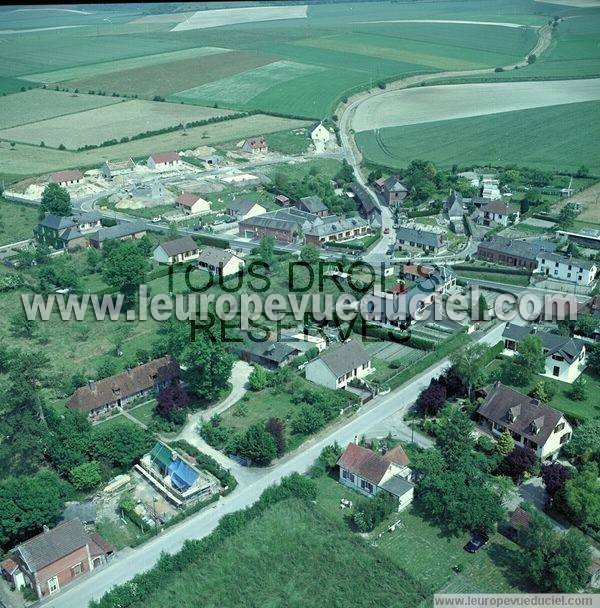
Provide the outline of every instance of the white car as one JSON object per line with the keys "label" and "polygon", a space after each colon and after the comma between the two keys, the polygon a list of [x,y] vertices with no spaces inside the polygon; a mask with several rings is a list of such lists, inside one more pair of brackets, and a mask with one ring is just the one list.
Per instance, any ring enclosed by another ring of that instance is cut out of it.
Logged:
{"label": "white car", "polygon": [[161,217],[155,217],[150,220],[154,223],[157,223],[161,221]]}

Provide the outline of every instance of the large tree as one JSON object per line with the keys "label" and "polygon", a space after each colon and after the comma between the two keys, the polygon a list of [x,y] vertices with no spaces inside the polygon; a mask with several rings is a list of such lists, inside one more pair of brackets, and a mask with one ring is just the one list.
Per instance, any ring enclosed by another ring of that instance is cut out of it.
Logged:
{"label": "large tree", "polygon": [[437,438],[436,442],[448,469],[453,470],[462,470],[470,464],[475,444],[473,433],[474,431],[474,425],[467,415],[457,407],[450,404],[445,407],[440,413],[436,432]]}
{"label": "large tree", "polygon": [[145,279],[145,275],[148,268],[148,261],[136,243],[132,241],[127,241],[111,247],[105,258],[103,268],[103,278],[108,285],[116,292],[123,294],[125,303],[130,306],[135,300],[136,292]]}
{"label": "large tree", "polygon": [[569,468],[557,462],[552,462],[554,463],[542,465],[541,474],[547,493],[553,498],[556,494],[562,490],[567,480],[572,479],[572,470]]}
{"label": "large tree", "polygon": [[259,466],[268,466],[277,455],[277,448],[275,440],[262,424],[255,424],[249,428],[239,441],[238,450],[240,454],[251,459],[253,463]]}
{"label": "large tree", "polygon": [[447,397],[446,387],[435,380],[432,380],[429,386],[422,391],[417,400],[416,407],[420,414],[424,416],[435,416],[443,406]]}
{"label": "large tree", "polygon": [[536,457],[535,452],[530,448],[516,445],[513,449],[505,458],[501,465],[501,469],[503,473],[509,476],[516,482],[520,482],[525,473],[531,471],[536,461]]}
{"label": "large tree", "polygon": [[52,182],[46,186],[42,194],[40,209],[41,216],[43,217],[44,213],[50,213],[61,216],[66,216],[71,215],[72,211],[70,196],[67,190],[63,188],[56,183]]}
{"label": "large tree", "polygon": [[479,386],[485,382],[486,375],[485,368],[485,355],[488,350],[487,345],[476,343],[454,352],[450,357],[450,360],[457,376],[461,379],[469,397],[471,398],[475,387]]}
{"label": "large tree", "polygon": [[128,423],[120,423],[111,425],[98,425],[92,429],[90,453],[96,458],[103,461],[109,466],[126,471],[151,447],[152,437],[148,432],[136,425]]}
{"label": "large tree", "polygon": [[557,496],[558,504],[572,522],[579,526],[590,527],[596,530],[600,530],[600,480],[598,476],[598,466],[595,462],[585,465],[570,479],[565,482],[562,490]]}

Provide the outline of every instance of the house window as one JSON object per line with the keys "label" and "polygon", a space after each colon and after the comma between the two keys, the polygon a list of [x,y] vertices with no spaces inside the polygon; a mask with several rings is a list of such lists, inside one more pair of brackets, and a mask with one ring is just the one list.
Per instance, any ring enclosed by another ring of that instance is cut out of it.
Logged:
{"label": "house window", "polygon": [[559,366],[554,366],[553,369],[553,374],[556,378],[557,377],[560,375],[560,370]]}
{"label": "house window", "polygon": [[77,564],[76,564],[71,568],[72,576],[75,577],[81,574],[82,572],[82,565],[83,564],[79,563]]}
{"label": "house window", "polygon": [[366,491],[370,493],[374,492],[373,491],[373,485],[369,482],[365,480],[361,480],[361,488]]}
{"label": "house window", "polygon": [[562,445],[568,441],[570,440],[571,434],[569,433],[565,433],[560,439],[560,444]]}
{"label": "house window", "polygon": [[563,430],[565,426],[565,424],[566,423],[562,422],[555,427],[554,432],[555,433],[557,433]]}
{"label": "house window", "polygon": [[49,593],[52,594],[60,590],[58,579],[55,575],[54,577],[50,578],[47,583],[48,585]]}

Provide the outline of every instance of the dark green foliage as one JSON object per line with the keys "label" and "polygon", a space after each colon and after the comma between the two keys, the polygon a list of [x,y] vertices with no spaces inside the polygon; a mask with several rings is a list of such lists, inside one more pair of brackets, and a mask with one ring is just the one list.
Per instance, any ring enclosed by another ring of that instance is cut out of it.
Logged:
{"label": "dark green foliage", "polygon": [[62,216],[67,216],[71,214],[72,210],[69,192],[56,183],[52,182],[47,185],[44,190],[42,196],[40,208],[40,214],[42,218],[45,213],[51,213]]}
{"label": "dark green foliage", "polygon": [[370,532],[386,518],[397,509],[397,499],[387,492],[381,490],[374,498],[361,501],[357,506],[352,518],[353,523],[357,530],[361,532]]}
{"label": "dark green foliage", "polygon": [[259,466],[268,466],[277,455],[277,446],[274,437],[267,431],[263,425],[257,424],[250,427],[240,439],[238,446],[238,453],[251,459],[253,463]]}
{"label": "dark green foliage", "polygon": [[90,451],[93,456],[104,461],[110,466],[122,471],[129,469],[142,455],[148,451],[152,444],[152,437],[148,432],[136,425],[123,423],[117,423],[109,425],[99,425],[92,428]]}

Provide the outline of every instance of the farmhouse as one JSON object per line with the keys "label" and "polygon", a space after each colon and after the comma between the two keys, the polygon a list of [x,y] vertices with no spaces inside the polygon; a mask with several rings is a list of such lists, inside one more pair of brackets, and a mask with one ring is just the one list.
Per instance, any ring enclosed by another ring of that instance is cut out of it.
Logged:
{"label": "farmhouse", "polygon": [[552,251],[556,248],[554,244],[539,240],[535,242],[523,240],[512,239],[495,235],[492,239],[479,243],[476,256],[481,259],[503,265],[514,267],[524,268],[532,271],[537,269],[538,265],[537,257],[541,252]]}
{"label": "farmhouse", "polygon": [[547,332],[538,331],[536,326],[521,326],[513,324],[507,324],[503,333],[505,355],[513,355],[517,352],[520,341],[528,335],[534,334],[540,337],[546,360],[544,375],[572,384],[586,368],[586,343],[580,339]]}
{"label": "farmhouse", "polygon": [[162,389],[171,384],[178,382],[180,377],[180,369],[178,363],[170,357],[162,357],[110,377],[96,381],[89,381],[87,385],[77,389],[69,400],[67,407],[82,412],[93,418],[109,413],[121,407],[137,397],[159,392]]}
{"label": "farmhouse", "polygon": [[179,210],[188,215],[194,214],[207,213],[211,211],[211,203],[208,201],[193,193],[183,192],[178,197],[175,202],[175,207]]}
{"label": "farmhouse", "polygon": [[34,235],[39,242],[57,249],[73,250],[78,248],[87,247],[89,243],[85,235],[89,231],[97,229],[101,227],[101,215],[96,212],[88,212],[65,217],[52,214],[47,214],[38,224],[34,229]]}
{"label": "farmhouse", "polygon": [[147,165],[150,169],[157,170],[164,170],[179,167],[182,165],[182,161],[178,152],[174,151],[169,151],[171,152],[157,153],[150,156],[147,161]]}
{"label": "farmhouse", "polygon": [[367,189],[357,182],[352,182],[350,185],[350,191],[354,194],[354,198],[358,205],[358,209],[361,216],[370,221],[372,226],[382,226],[381,209],[379,202],[367,191]]}
{"label": "farmhouse", "polygon": [[153,257],[157,262],[171,265],[177,263],[182,263],[197,259],[200,253],[199,247],[191,236],[185,236],[180,238],[162,243],[155,248],[153,253]]}
{"label": "farmhouse", "polygon": [[373,496],[382,491],[386,491],[398,500],[398,512],[413,502],[414,487],[410,480],[413,474],[409,466],[409,460],[401,445],[381,455],[354,443],[350,443],[338,461],[340,483],[357,491],[367,496]]}
{"label": "farmhouse", "polygon": [[403,246],[408,246],[422,249],[423,251],[436,252],[443,248],[444,244],[444,238],[441,232],[430,230],[424,227],[418,227],[415,225],[401,227],[397,229],[396,236],[397,243]]}
{"label": "farmhouse", "polygon": [[106,160],[100,168],[101,173],[105,179],[111,180],[115,177],[132,173],[135,169],[136,165],[131,156],[129,159],[122,161],[112,161]]}
{"label": "farmhouse", "polygon": [[154,445],[153,449],[142,457],[139,464],[134,467],[151,485],[177,507],[185,507],[191,502],[203,498],[207,498],[218,491],[218,483],[216,479],[205,474],[167,445],[159,441]]}
{"label": "farmhouse", "polygon": [[316,152],[318,153],[323,152],[329,147],[332,141],[332,135],[330,131],[320,122],[313,130],[310,135],[312,141]]}
{"label": "farmhouse", "polygon": [[89,236],[89,241],[90,245],[98,249],[102,248],[105,242],[112,240],[121,240],[119,241],[139,239],[146,235],[146,225],[142,222],[125,222],[109,227],[103,228]]}
{"label": "farmhouse", "polygon": [[211,274],[226,277],[239,273],[243,269],[244,261],[228,248],[224,250],[214,247],[206,247],[200,254],[198,260],[198,267],[205,270]]}
{"label": "farmhouse", "polygon": [[67,170],[53,173],[49,177],[49,181],[57,184],[63,187],[81,183],[84,178],[83,174],[78,170]]}
{"label": "farmhouse", "polygon": [[236,198],[228,204],[226,208],[226,214],[238,221],[243,220],[266,213],[266,208],[256,202],[245,199],[238,199]]}
{"label": "farmhouse", "polygon": [[481,215],[481,220],[483,225],[486,226],[498,225],[507,226],[511,217],[517,224],[520,215],[518,207],[512,204],[508,203],[502,199],[498,198],[499,199],[491,200],[480,207]]}
{"label": "farmhouse", "polygon": [[537,400],[497,382],[482,389],[483,403],[479,406],[477,413],[481,422],[496,436],[508,430],[517,444],[534,450],[539,458],[546,459],[555,457],[561,447],[571,439],[572,428],[561,412],[545,405]]}
{"label": "farmhouse", "polygon": [[385,202],[389,205],[402,203],[408,194],[408,189],[403,185],[398,176],[391,176],[386,179],[379,179],[374,182],[374,185],[379,192]]}
{"label": "farmhouse", "polygon": [[243,349],[241,355],[243,360],[249,361],[260,365],[269,369],[276,369],[289,364],[302,353],[300,349],[284,342],[267,341],[253,342]]}
{"label": "farmhouse", "polygon": [[312,214],[301,211],[295,208],[284,208],[240,221],[238,227],[239,235],[248,238],[259,239],[265,236],[270,236],[279,242],[290,243],[296,242],[302,233],[312,227],[316,220],[323,221]]}
{"label": "farmhouse", "polygon": [[294,206],[298,209],[305,212],[313,214],[319,217],[326,217],[330,212],[320,197],[316,196],[307,196],[309,197],[304,197],[294,202]]}
{"label": "farmhouse", "polygon": [[242,150],[251,154],[266,153],[268,152],[268,145],[265,140],[261,135],[256,137],[250,138],[245,140],[242,145]]}
{"label": "farmhouse", "polygon": [[326,217],[324,221],[316,224],[304,232],[305,239],[305,243],[320,246],[326,243],[358,238],[367,235],[371,230],[367,221],[360,217],[339,219],[334,215]]}
{"label": "farmhouse", "polygon": [[550,252],[539,253],[536,259],[538,263],[537,271],[553,279],[557,279],[584,286],[590,286],[596,279],[598,270],[596,264],[587,260],[572,257]]}
{"label": "farmhouse", "polygon": [[107,561],[114,552],[113,547],[97,533],[87,534],[80,520],[74,519],[61,524],[50,530],[46,526],[42,533],[17,546],[10,551],[10,560],[14,565],[11,569],[11,581],[15,588],[19,589],[25,586],[31,587],[39,599],[58,592],[77,578],[93,570]]}
{"label": "farmhouse", "polygon": [[359,341],[351,340],[341,345],[323,352],[320,356],[307,364],[305,368],[305,376],[308,380],[332,389],[344,388],[354,379],[361,379],[372,371],[370,356]]}

